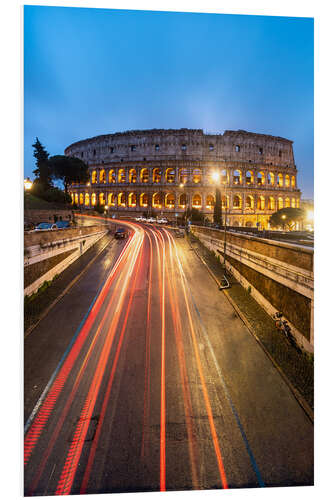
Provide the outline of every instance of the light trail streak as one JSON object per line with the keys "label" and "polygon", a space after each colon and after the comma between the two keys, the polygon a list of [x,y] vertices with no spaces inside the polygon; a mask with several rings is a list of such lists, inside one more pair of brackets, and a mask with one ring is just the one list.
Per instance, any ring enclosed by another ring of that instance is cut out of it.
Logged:
{"label": "light trail streak", "polygon": [[[34,410],[32,415],[29,420],[31,424],[26,434],[24,442],[24,465],[26,466],[34,448],[40,436],[61,392],[77,358],[80,353],[88,335],[115,277],[116,273],[126,254],[133,237],[130,237],[119,256],[107,279],[91,309],[81,329],[72,340],[70,347],[67,351],[67,357],[62,360],[62,366],[58,367],[58,372],[57,376],[53,375],[54,380],[44,401],[38,402],[37,406]],[[33,414],[38,415],[33,419]]]}
{"label": "light trail streak", "polygon": [[165,436],[166,411],[165,390],[165,245],[163,242],[162,247],[162,293],[161,328],[161,396],[160,435],[160,491],[166,491],[166,479]]}
{"label": "light trail streak", "polygon": [[73,438],[58,484],[55,494],[58,495],[69,494],[72,486],[86,436],[90,422],[91,417],[97,398],[102,380],[108,360],[115,334],[119,321],[122,308],[119,306],[124,303],[125,295],[128,290],[129,281],[132,275],[134,266],[136,262],[143,239],[143,233],[140,232],[139,238],[135,245],[129,266],[118,301],[118,306],[112,320],[98,363],[84,406],[81,412],[81,416],[76,427]]}
{"label": "light trail streak", "polygon": [[[190,330],[193,343],[195,357],[201,382],[203,395],[208,418],[215,452],[219,471],[223,488],[228,488],[228,484],[224,467],[217,434],[210,402],[200,357],[193,321],[189,305],[186,288],[185,286],[184,273],[179,257],[176,245],[172,238],[172,242],[175,249],[175,253],[181,277],[181,282],[184,295],[188,319],[189,319]],[[164,232],[168,235],[169,240],[170,242],[170,234],[166,231]]]}
{"label": "light trail streak", "polygon": [[[145,369],[145,377],[144,400],[143,431],[142,435],[141,454],[141,459],[143,459],[145,454],[145,441],[147,438],[146,429],[148,428],[149,416],[150,387],[150,353],[151,331],[151,305],[152,283],[153,256],[152,241],[148,231],[146,232],[149,242],[150,255],[149,262],[148,292],[147,303],[146,335],[146,346]],[[149,432],[148,435],[149,438]]]}
{"label": "light trail streak", "polygon": [[191,466],[192,482],[194,489],[199,489],[195,449],[194,445],[195,441],[192,417],[193,413],[188,379],[186,367],[186,362],[184,348],[182,338],[182,334],[180,314],[179,310],[177,289],[175,277],[174,258],[172,251],[172,246],[169,241],[169,255],[171,266],[171,278],[168,274],[168,287],[174,330],[181,380],[184,402],[186,427],[187,429],[189,454]]}
{"label": "light trail streak", "polygon": [[85,471],[80,490],[80,494],[84,494],[86,491],[90,476],[99,440],[101,433],[102,427],[110,397],[111,390],[118,361],[129,316],[136,287],[137,280],[142,264],[142,245],[140,251],[140,261],[138,267],[137,267],[133,284],[130,290],[130,295],[121,332],[119,338],[114,360],[112,366],[111,372],[104,398],[96,432],[90,451],[87,465]]}

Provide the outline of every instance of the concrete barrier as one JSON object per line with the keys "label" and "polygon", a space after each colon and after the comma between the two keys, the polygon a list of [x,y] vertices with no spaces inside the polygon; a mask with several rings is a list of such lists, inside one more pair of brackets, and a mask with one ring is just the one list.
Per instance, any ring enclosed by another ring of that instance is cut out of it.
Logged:
{"label": "concrete barrier", "polygon": [[[226,236],[226,267],[246,289],[250,290],[254,298],[271,314],[279,310],[288,321],[299,344],[309,352],[313,352],[314,346],[313,318],[314,306],[313,250],[288,243],[262,239],[252,236],[232,233],[227,231]],[[200,226],[191,226],[191,232],[208,248],[222,259],[224,251],[224,231],[212,229]]]}

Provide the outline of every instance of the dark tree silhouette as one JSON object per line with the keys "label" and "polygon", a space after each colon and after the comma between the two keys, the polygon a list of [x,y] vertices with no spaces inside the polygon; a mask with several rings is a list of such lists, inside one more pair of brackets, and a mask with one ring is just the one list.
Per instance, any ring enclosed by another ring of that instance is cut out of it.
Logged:
{"label": "dark tree silhouette", "polygon": [[68,187],[72,182],[83,183],[88,183],[89,177],[88,166],[81,160],[79,158],[60,155],[56,155],[49,158],[49,164],[53,179],[57,179],[62,181],[64,185],[65,193],[68,193]]}
{"label": "dark tree silhouette", "polygon": [[52,181],[52,175],[50,166],[48,160],[49,154],[39,140],[36,136],[36,141],[32,146],[34,150],[33,155],[36,160],[36,168],[33,172],[37,178],[34,181],[35,184],[39,184],[42,190],[46,191],[53,186]]}
{"label": "dark tree silhouette", "polygon": [[219,188],[216,188],[216,198],[214,208],[214,212],[213,217],[214,223],[219,225],[219,227],[222,223],[222,206],[221,193]]}

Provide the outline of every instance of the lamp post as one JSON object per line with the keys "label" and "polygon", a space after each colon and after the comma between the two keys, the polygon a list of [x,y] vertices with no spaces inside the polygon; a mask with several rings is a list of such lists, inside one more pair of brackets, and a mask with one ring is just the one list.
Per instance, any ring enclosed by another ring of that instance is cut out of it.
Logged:
{"label": "lamp post", "polygon": [[31,188],[33,183],[31,181],[29,177],[28,176],[25,180],[24,178],[24,189],[25,191],[29,191]]}
{"label": "lamp post", "polygon": [[281,217],[283,220],[283,232],[285,229],[285,225],[284,220],[286,219],[286,215],[284,213]]}

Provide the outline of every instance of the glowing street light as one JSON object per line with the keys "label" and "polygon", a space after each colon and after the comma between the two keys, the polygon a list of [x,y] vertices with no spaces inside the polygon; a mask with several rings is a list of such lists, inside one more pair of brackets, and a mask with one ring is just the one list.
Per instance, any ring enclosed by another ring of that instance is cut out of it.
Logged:
{"label": "glowing street light", "polygon": [[212,173],[212,178],[215,184],[216,183],[219,181],[220,177],[220,176],[219,172],[216,172],[216,171]]}
{"label": "glowing street light", "polygon": [[314,212],[311,210],[310,209],[307,213],[307,218],[309,221],[313,221],[314,216]]}
{"label": "glowing street light", "polygon": [[30,190],[33,184],[29,178],[28,176],[25,180],[24,178],[24,189],[28,191],[29,190]]}

